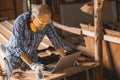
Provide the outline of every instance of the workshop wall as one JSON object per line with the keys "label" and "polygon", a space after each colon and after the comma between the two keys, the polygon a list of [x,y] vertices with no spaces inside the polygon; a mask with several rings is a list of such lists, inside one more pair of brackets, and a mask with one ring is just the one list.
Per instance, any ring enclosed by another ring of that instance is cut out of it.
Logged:
{"label": "workshop wall", "polygon": [[0,22],[1,20],[5,20],[8,19],[6,20],[14,19],[20,14],[22,13],[22,0],[9,0],[9,3],[8,0],[0,0]]}

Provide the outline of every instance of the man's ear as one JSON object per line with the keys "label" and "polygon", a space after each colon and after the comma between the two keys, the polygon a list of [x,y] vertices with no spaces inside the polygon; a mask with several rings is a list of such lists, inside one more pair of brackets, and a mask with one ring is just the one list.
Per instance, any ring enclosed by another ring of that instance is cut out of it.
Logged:
{"label": "man's ear", "polygon": [[35,18],[34,14],[33,16],[32,14],[32,20],[36,19]]}

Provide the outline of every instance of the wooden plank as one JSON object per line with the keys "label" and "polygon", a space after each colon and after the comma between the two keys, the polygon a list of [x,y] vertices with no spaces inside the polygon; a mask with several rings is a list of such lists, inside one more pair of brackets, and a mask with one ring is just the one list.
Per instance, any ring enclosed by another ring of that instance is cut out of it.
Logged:
{"label": "wooden plank", "polygon": [[46,78],[48,80],[57,80],[62,79],[69,76],[76,74],[80,72],[86,71],[90,69],[98,66],[100,64],[97,62],[83,62],[82,64],[81,62],[79,66],[73,66],[60,71],[52,74],[48,74]]}
{"label": "wooden plank", "polygon": [[[120,38],[118,37],[106,35],[105,34],[103,38],[106,42],[107,41],[115,43],[120,44]],[[95,37],[95,33],[90,31],[82,30],[82,32],[83,34],[91,37]]]}
{"label": "wooden plank", "polygon": [[103,26],[101,25],[103,25],[102,21],[103,23],[102,18],[103,16],[102,15],[103,1],[101,0],[94,0],[94,22],[95,30],[95,34],[94,43],[95,41],[94,46],[95,44],[94,49],[95,61],[99,61],[100,63],[100,67],[98,71],[99,71],[99,73],[94,75],[99,75],[99,78],[94,79],[96,80],[103,80],[103,52],[102,49],[103,51],[102,46],[103,33],[102,35],[103,30]]}
{"label": "wooden plank", "polygon": [[42,4],[46,4],[46,0],[42,0]]}
{"label": "wooden plank", "polygon": [[[111,30],[106,30],[105,28],[105,32],[107,32],[107,34],[105,34],[104,33],[103,40],[115,43],[120,44],[120,32],[114,31],[111,32]],[[95,37],[94,29],[95,28],[88,25],[82,24],[79,24],[83,26],[81,27],[82,29],[82,34],[87,36],[94,37]]]}
{"label": "wooden plank", "polygon": [[0,25],[0,29],[1,27],[0,31],[3,35],[4,33],[4,37],[5,36],[9,39],[12,33],[11,31],[6,28],[6,27],[1,24]]}
{"label": "wooden plank", "polygon": [[2,25],[12,32],[13,26],[10,22],[6,21],[4,21],[0,23],[2,24]]}
{"label": "wooden plank", "polygon": [[[5,20],[4,22],[9,25],[9,26],[13,28],[13,24],[14,20],[12,21],[13,20],[9,21]],[[10,23],[11,22],[13,23]]]}
{"label": "wooden plank", "polygon": [[[13,25],[15,20],[10,20],[9,23],[11,23]],[[6,21],[7,21],[7,20],[6,19]]]}
{"label": "wooden plank", "polygon": [[[104,29],[104,32],[107,34],[102,33],[105,35],[107,35],[116,37],[120,38],[120,32],[108,29]],[[86,31],[95,32],[94,29],[95,31],[95,27],[93,26],[81,23],[80,22],[81,29]]]}
{"label": "wooden plank", "polygon": [[67,26],[60,24],[54,21],[53,20],[53,24],[58,28],[66,31],[74,34],[81,35],[81,31],[80,33],[81,29],[79,28],[78,28]]}
{"label": "wooden plank", "polygon": [[4,45],[7,45],[8,41],[8,37],[7,39],[3,34],[0,33],[0,39],[1,37],[0,42],[1,43]]}

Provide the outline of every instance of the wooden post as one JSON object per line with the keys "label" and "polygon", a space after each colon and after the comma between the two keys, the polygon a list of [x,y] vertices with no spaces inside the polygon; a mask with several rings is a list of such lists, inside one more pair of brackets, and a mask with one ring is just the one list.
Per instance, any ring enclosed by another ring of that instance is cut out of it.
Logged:
{"label": "wooden post", "polygon": [[94,19],[95,33],[95,59],[96,61],[100,61],[102,57],[101,58],[102,54],[102,36],[103,38],[102,33],[102,7],[101,6],[102,2],[101,4],[102,0],[94,0]]}
{"label": "wooden post", "polygon": [[94,19],[95,33],[95,61],[99,61],[100,62],[100,66],[98,70],[99,74],[96,75],[99,75],[100,78],[97,78],[97,80],[103,80],[103,72],[102,67],[103,63],[102,65],[103,60],[102,47],[102,37],[103,39],[102,30],[102,15],[103,1],[105,0],[94,0]]}
{"label": "wooden post", "polygon": [[23,2],[22,6],[23,4],[23,9],[22,7],[23,11],[23,12],[27,12],[28,10],[27,4],[27,0],[23,1]]}
{"label": "wooden post", "polygon": [[31,9],[31,0],[27,0],[27,10],[30,11]]}
{"label": "wooden post", "polygon": [[42,0],[42,4],[46,4],[46,0]]}

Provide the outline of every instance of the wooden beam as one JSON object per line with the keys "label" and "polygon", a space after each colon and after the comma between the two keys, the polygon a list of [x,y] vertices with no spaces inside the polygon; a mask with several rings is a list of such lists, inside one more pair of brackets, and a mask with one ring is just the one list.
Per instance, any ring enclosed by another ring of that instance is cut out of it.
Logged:
{"label": "wooden beam", "polygon": [[13,27],[13,23],[12,25],[9,21],[4,20],[6,21],[1,22],[2,25],[6,27],[6,28],[12,32]]}
{"label": "wooden beam", "polygon": [[[104,35],[103,40],[115,43],[120,44],[120,38],[118,37],[116,37],[108,35]],[[91,37],[95,37],[95,33],[91,31],[83,30],[82,31],[83,34]]]}
{"label": "wooden beam", "polygon": [[[115,43],[120,44],[120,32],[109,30],[105,29],[103,30],[107,33],[103,35],[103,40]],[[92,37],[95,37],[95,32],[94,31],[95,27],[94,26],[90,26],[85,24],[80,24],[80,25],[82,29],[81,28],[82,31],[80,32],[84,35]]]}
{"label": "wooden beam", "polygon": [[13,23],[15,21],[13,20],[9,21],[5,20],[4,22],[9,25],[9,26],[13,28],[13,24],[10,23],[11,21]]}
{"label": "wooden beam", "polygon": [[94,37],[95,41],[95,45],[94,43],[95,47],[94,51],[95,55],[94,53],[95,57],[95,61],[99,61],[100,63],[100,69],[98,71],[100,72],[98,74],[94,74],[97,76],[98,75],[101,77],[99,78],[94,79],[97,80],[103,80],[103,57],[102,44],[103,35],[102,34],[102,12],[103,4],[103,0],[94,0],[94,19],[95,33],[95,39]]}
{"label": "wooden beam", "polygon": [[5,36],[9,39],[12,33],[11,31],[6,28],[6,27],[1,24],[0,25],[0,31],[3,35],[4,33],[4,37]]}
{"label": "wooden beam", "polygon": [[100,61],[102,58],[102,38],[103,40],[102,36],[103,38],[102,31],[102,11],[103,1],[101,0],[94,0],[94,19],[95,33],[95,59],[96,61]]}
{"label": "wooden beam", "polygon": [[46,4],[46,0],[42,0],[42,4]]}
{"label": "wooden beam", "polygon": [[80,33],[81,29],[79,28],[78,28],[67,26],[60,24],[54,21],[53,20],[53,24],[58,28],[66,31],[74,34],[81,35],[81,31]]}
{"label": "wooden beam", "polygon": [[[15,20],[10,20],[9,23],[13,24]],[[7,20],[6,19],[6,21],[7,21]]]}
{"label": "wooden beam", "polygon": [[[7,39],[3,34],[0,33],[0,39],[1,37],[0,42],[3,42],[4,45],[7,45],[8,41],[8,37]],[[4,41],[1,41],[2,40]]]}

